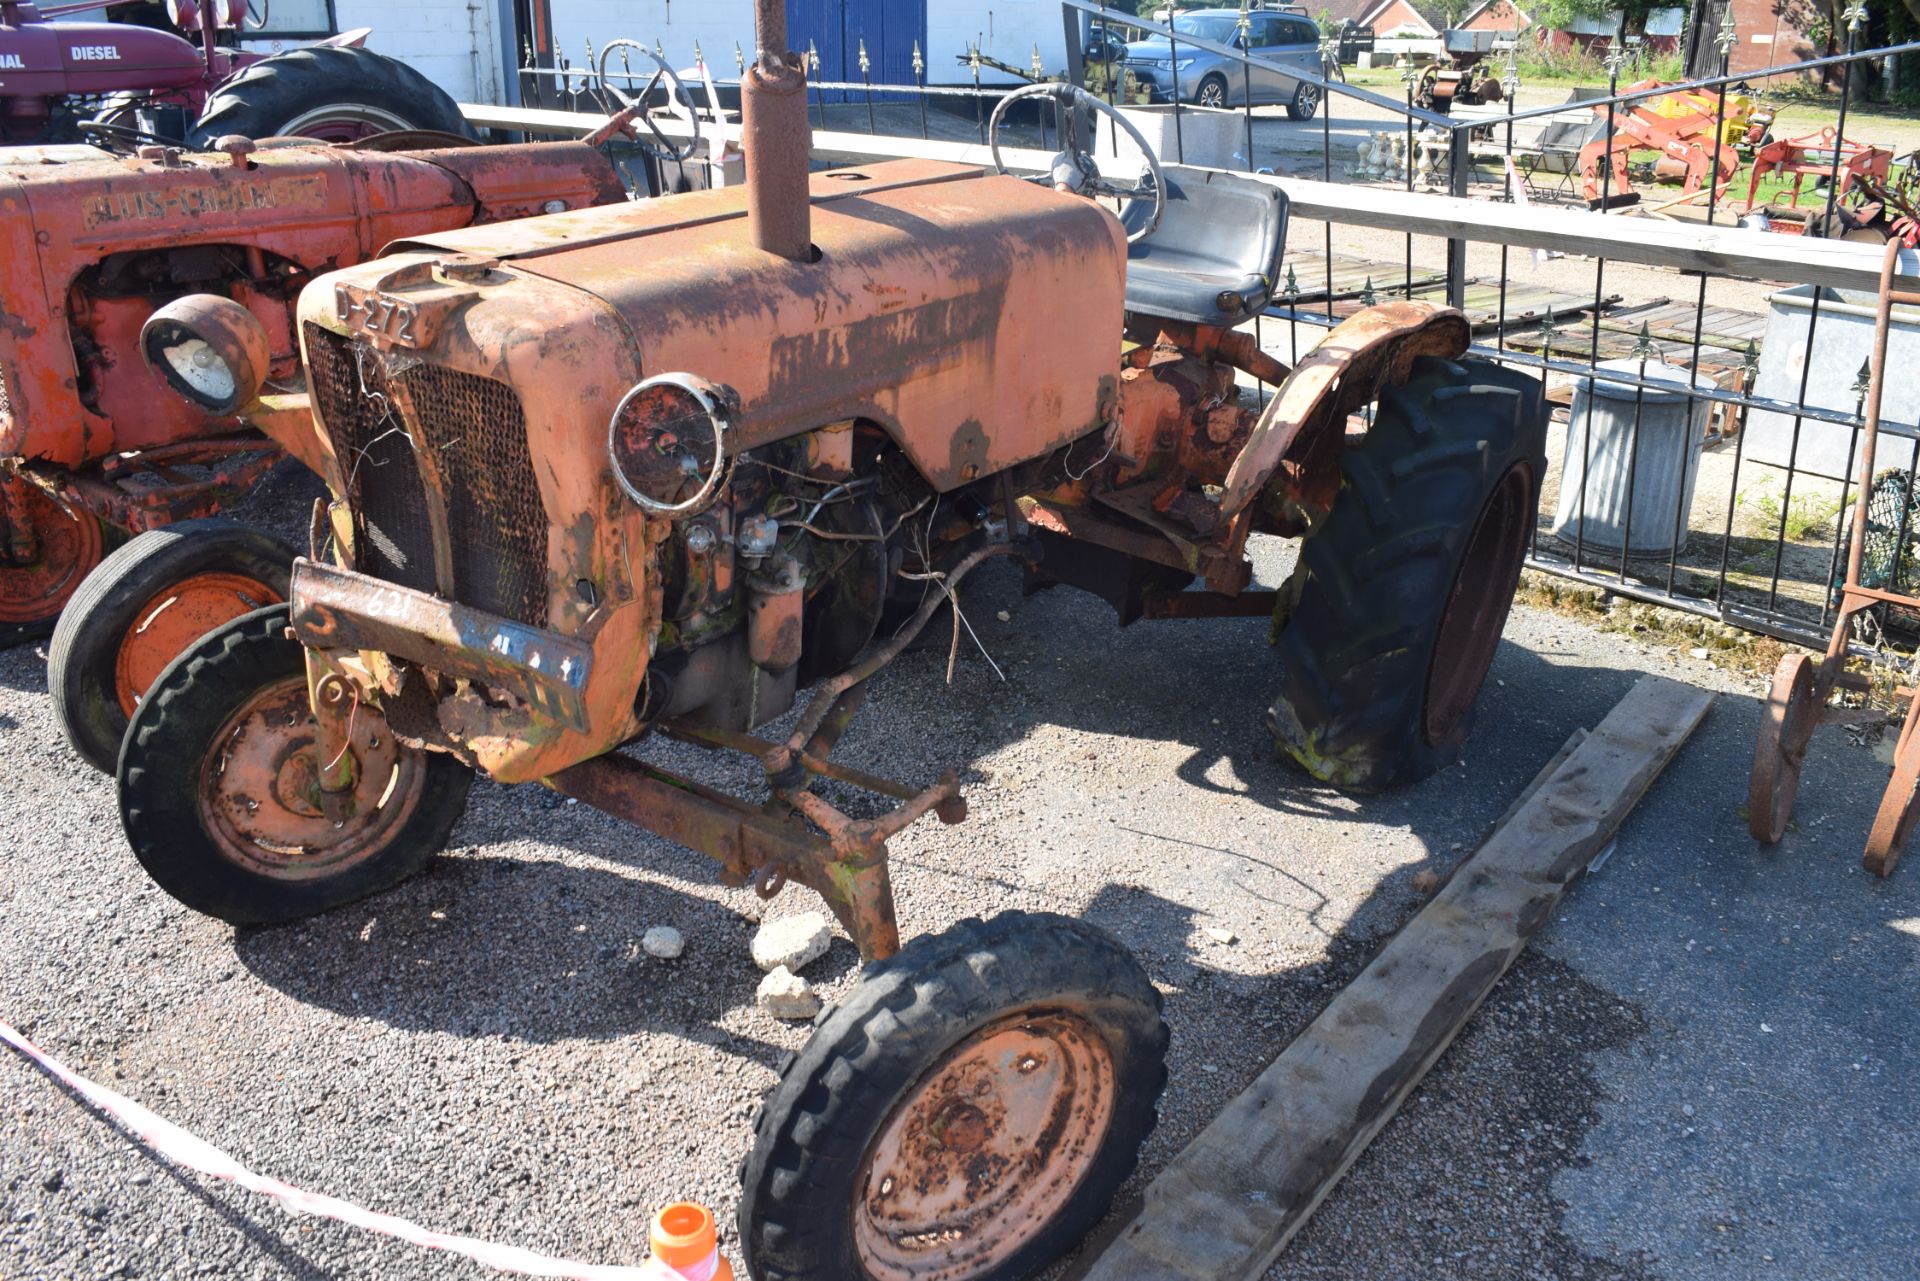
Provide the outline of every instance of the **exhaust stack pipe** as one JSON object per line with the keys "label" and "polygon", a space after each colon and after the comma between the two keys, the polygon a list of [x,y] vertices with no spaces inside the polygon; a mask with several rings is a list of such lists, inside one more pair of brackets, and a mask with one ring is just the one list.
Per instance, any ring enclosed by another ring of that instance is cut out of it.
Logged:
{"label": "exhaust stack pipe", "polygon": [[806,74],[802,56],[787,49],[785,0],[755,0],[757,52],[742,83],[742,139],[745,161],[749,230],[755,246],[794,262],[811,262],[809,166],[811,136],[805,98]]}

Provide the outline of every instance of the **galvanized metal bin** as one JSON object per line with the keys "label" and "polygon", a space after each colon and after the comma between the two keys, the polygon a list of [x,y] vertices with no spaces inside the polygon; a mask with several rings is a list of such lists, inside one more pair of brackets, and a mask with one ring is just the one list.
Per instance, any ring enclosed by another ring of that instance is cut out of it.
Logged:
{"label": "galvanized metal bin", "polygon": [[[1776,292],[1769,297],[1770,311],[1753,394],[1798,405],[1805,379],[1805,404],[1846,414],[1856,413],[1860,397],[1855,385],[1872,346],[1876,300],[1873,292],[1840,290],[1804,285]],[[1854,427],[1801,418],[1796,448],[1793,413],[1757,408],[1748,414],[1743,458],[1832,479],[1851,479],[1858,462],[1849,467],[1850,451],[1856,447]],[[1915,452],[1916,414],[1920,412],[1920,308],[1897,306],[1892,311],[1876,468],[1912,468]],[[1817,291],[1820,302],[1816,323],[1811,307]],[[1814,333],[1809,371],[1809,327]]]}
{"label": "galvanized metal bin", "polygon": [[1580,541],[1587,549],[1619,553],[1630,536],[1629,555],[1663,556],[1684,545],[1704,437],[1710,402],[1688,398],[1688,387],[1713,388],[1711,378],[1658,362],[1645,365],[1645,389],[1633,385],[1643,369],[1637,358],[1599,364],[1600,375],[1615,371],[1629,381],[1608,381],[1603,375],[1578,378],[1570,412],[1554,536],[1568,542]]}
{"label": "galvanized metal bin", "polygon": [[[1141,133],[1161,163],[1174,163],[1234,170],[1246,170],[1246,122],[1240,111],[1180,105],[1176,129],[1174,104],[1123,106],[1119,110]],[[1114,149],[1109,124],[1098,125],[1097,154],[1111,154]],[[1122,156],[1133,156],[1134,147],[1129,139],[1119,144]]]}

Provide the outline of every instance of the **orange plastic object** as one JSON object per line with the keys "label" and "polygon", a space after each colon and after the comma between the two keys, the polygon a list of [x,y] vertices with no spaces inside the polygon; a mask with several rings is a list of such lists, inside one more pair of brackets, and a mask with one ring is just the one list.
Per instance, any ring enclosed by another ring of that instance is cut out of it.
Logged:
{"label": "orange plastic object", "polygon": [[664,1207],[655,1217],[651,1231],[652,1258],[688,1281],[733,1281],[734,1275],[730,1264],[718,1251],[716,1221],[705,1207],[693,1202],[677,1202]]}

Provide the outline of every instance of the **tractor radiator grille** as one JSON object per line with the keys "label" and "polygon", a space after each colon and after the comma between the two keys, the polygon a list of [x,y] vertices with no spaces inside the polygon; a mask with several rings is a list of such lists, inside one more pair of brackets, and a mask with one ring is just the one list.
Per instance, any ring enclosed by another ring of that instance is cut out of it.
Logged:
{"label": "tractor radiator grille", "polygon": [[[419,363],[390,380],[372,358],[362,359],[352,341],[310,324],[306,332],[312,393],[344,471],[360,529],[359,571],[411,588],[439,593],[426,485],[437,482],[446,513],[454,599],[460,603],[536,626],[547,624],[546,514],[538,494],[520,401],[510,388],[493,380]],[[410,432],[401,425],[399,405],[409,402],[417,419]],[[430,467],[422,469],[415,445],[430,453]]]}
{"label": "tractor radiator grille", "polygon": [[359,530],[356,563],[360,571],[403,586],[429,592],[436,591],[432,533],[422,484],[409,440],[386,393],[386,382],[376,362],[360,359],[351,342],[310,324],[307,329],[311,391],[345,475],[347,498],[356,513]]}
{"label": "tractor radiator grille", "polygon": [[520,400],[509,387],[497,381],[425,364],[412,367],[401,376],[420,421],[422,447],[431,449],[444,484],[457,599],[460,603],[543,627],[548,613],[547,516],[538,493]]}

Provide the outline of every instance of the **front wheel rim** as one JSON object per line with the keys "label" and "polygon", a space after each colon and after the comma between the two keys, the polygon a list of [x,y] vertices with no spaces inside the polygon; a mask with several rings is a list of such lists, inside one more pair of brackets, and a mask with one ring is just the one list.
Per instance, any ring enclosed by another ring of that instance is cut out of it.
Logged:
{"label": "front wheel rim", "polygon": [[250,575],[214,572],[192,575],[160,591],[141,606],[115,653],[115,696],[123,714],[131,718],[142,696],[171,661],[199,638],[242,615],[268,605],[282,603],[282,595]]}
{"label": "front wheel rim", "polygon": [[56,618],[87,574],[100,562],[105,549],[101,523],[88,513],[68,511],[31,482],[0,477],[0,485],[14,486],[13,509],[31,523],[30,536],[36,547],[33,560],[17,565],[9,559],[5,543],[0,541],[0,623],[33,624]]}
{"label": "front wheel rim", "polygon": [[874,1281],[905,1281],[936,1274],[945,1281],[971,1281],[1001,1267],[1061,1212],[1092,1167],[1112,1126],[1117,1093],[1117,1072],[1111,1050],[1092,1022],[1079,1013],[1060,1010],[1016,1015],[989,1025],[964,1039],[907,1090],[870,1146],[854,1184],[853,1238],[862,1268]]}
{"label": "front wheel rim", "polygon": [[1217,84],[1209,83],[1201,86],[1198,99],[1199,105],[1206,107],[1219,107],[1224,105],[1225,98],[1223,89]]}
{"label": "front wheel rim", "polygon": [[245,700],[225,721],[203,763],[195,799],[199,817],[219,855],[246,871],[281,881],[309,881],[338,876],[378,855],[418,808],[426,789],[428,759],[398,745],[378,711],[363,704],[354,709],[349,737],[357,768],[350,818],[335,824],[320,810],[316,737],[303,675],[291,675],[264,686]]}
{"label": "front wheel rim", "polygon": [[1493,660],[1516,585],[1532,513],[1533,467],[1522,461],[1510,467],[1493,488],[1466,543],[1435,638],[1424,715],[1424,733],[1430,746],[1448,741],[1474,703]]}

